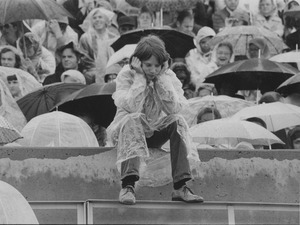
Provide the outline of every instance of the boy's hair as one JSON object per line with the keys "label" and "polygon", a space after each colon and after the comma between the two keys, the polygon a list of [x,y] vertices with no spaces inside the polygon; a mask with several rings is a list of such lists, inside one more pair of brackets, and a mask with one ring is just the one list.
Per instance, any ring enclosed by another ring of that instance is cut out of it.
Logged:
{"label": "boy's hair", "polygon": [[132,56],[131,55],[130,62],[131,62],[132,57],[137,57],[140,61],[144,61],[150,59],[152,55],[153,56],[157,59],[159,64],[161,65],[170,59],[170,55],[166,51],[164,42],[157,36],[153,35],[149,35],[147,36],[142,38],[137,45],[135,51]]}
{"label": "boy's hair", "polygon": [[185,18],[189,18],[189,19],[193,20],[194,18],[193,14],[187,10],[181,10],[183,11],[179,11],[177,15],[177,20],[175,20],[181,24]]}
{"label": "boy's hair", "polygon": [[234,52],[233,51],[233,47],[231,43],[226,41],[222,42],[216,47],[218,48],[222,47],[226,47],[229,48],[231,54],[229,55],[232,56]]}
{"label": "boy's hair", "polygon": [[15,64],[15,68],[20,68],[22,65],[21,59],[21,55],[19,54],[17,49],[16,49],[12,46],[6,46],[8,47],[3,47],[0,51],[0,66],[2,66],[1,61],[2,54],[9,52],[13,52],[15,56],[16,63]]}

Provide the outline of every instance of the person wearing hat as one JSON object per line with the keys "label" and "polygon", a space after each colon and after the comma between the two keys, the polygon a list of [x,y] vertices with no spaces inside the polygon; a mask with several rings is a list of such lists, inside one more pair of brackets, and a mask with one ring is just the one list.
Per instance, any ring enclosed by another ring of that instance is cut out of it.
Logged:
{"label": "person wearing hat", "polygon": [[136,17],[132,16],[120,15],[122,16],[118,17],[117,22],[119,27],[119,31],[120,35],[121,35],[129,31],[137,29],[137,21]]}
{"label": "person wearing hat", "polygon": [[197,90],[199,86],[204,80],[207,74],[205,69],[204,69],[211,59],[211,48],[209,44],[209,41],[216,35],[215,31],[212,28],[204,26],[206,27],[202,27],[198,32],[197,35],[194,39],[195,48],[189,51],[189,52],[185,58],[187,66],[191,72],[191,80],[194,85],[196,85],[196,90]]}
{"label": "person wearing hat", "polygon": [[76,45],[72,42],[71,42],[57,50],[57,55],[59,56],[60,60],[59,64],[56,67],[55,73],[51,75],[46,77],[43,83],[43,85],[47,85],[52,83],[61,82],[62,82],[61,77],[61,76],[65,71],[70,70],[77,70],[84,74],[86,81],[87,84],[90,84],[94,82],[94,76],[90,77],[88,71],[89,71],[95,67],[92,60],[87,56],[79,50],[78,50]]}
{"label": "person wearing hat", "polygon": [[107,83],[113,82],[116,78],[118,74],[121,70],[122,68],[120,64],[116,63],[106,68],[106,70],[104,78],[104,82]]}
{"label": "person wearing hat", "polygon": [[43,46],[46,48],[55,56],[55,54],[56,50],[72,41],[73,42],[77,44],[78,42],[78,35],[68,24],[68,18],[66,17],[62,17],[60,18],[55,19],[57,20],[44,21],[44,20],[37,23],[32,27],[32,32],[37,35],[40,39]]}
{"label": "person wearing hat", "polygon": [[109,31],[108,27],[111,22],[112,18],[114,17],[114,13],[102,7],[100,8],[96,8],[91,11],[84,22],[83,26],[86,32],[82,35],[79,42],[79,46],[80,50],[86,54],[94,61],[96,66],[97,72],[95,79],[95,83],[103,83],[103,76],[105,75],[105,71],[106,65],[110,57],[114,51],[110,46],[118,37],[117,35]]}

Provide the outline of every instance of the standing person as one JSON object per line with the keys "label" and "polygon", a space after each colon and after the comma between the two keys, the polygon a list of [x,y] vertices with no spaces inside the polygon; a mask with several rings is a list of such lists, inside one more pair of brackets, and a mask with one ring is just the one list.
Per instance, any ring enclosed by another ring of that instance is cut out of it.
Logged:
{"label": "standing person", "polygon": [[208,44],[211,39],[216,35],[215,31],[212,28],[208,27],[203,27],[198,31],[197,35],[194,39],[194,43],[196,47],[195,49],[190,50],[185,59],[187,65],[191,72],[191,79],[192,83],[196,86],[196,90],[198,89],[199,85],[203,82],[205,78],[208,74],[205,69],[206,65],[210,62],[211,58],[211,48],[209,44]]}
{"label": "standing person", "polygon": [[225,0],[225,4],[226,6],[222,9],[213,14],[212,21],[213,19],[213,27],[216,33],[220,31],[225,27],[229,27],[233,25],[236,20],[238,20],[237,16],[238,17],[241,18],[248,23],[249,23],[249,14],[245,11],[238,7],[239,5],[239,0]]}
{"label": "standing person", "polygon": [[262,27],[271,31],[275,33],[279,36],[281,37],[283,36],[284,28],[281,18],[278,15],[278,13],[276,5],[275,0],[260,0],[259,3],[259,12],[254,18],[254,25]]}
{"label": "standing person", "polygon": [[103,83],[103,78],[105,74],[105,70],[108,60],[113,53],[114,52],[110,45],[117,39],[117,35],[110,32],[107,28],[111,20],[114,15],[114,13],[104,8],[94,8],[89,14],[86,19],[89,25],[87,30],[81,37],[79,42],[79,46],[80,50],[90,57],[95,63],[97,70],[97,75],[95,78],[95,83]]}
{"label": "standing person", "polygon": [[170,140],[170,147],[173,184],[172,201],[199,202],[203,202],[203,198],[193,194],[191,190],[186,186],[186,182],[192,179],[188,157],[193,157],[199,161],[196,149],[191,147],[187,124],[183,117],[178,114],[186,102],[180,82],[174,73],[168,68],[169,54],[166,52],[164,42],[156,36],[151,35],[141,39],[137,46],[135,51],[131,58],[131,66],[126,65],[118,75],[116,82],[116,91],[113,95],[114,100],[117,107],[117,112],[113,121],[107,129],[108,138],[117,148],[118,153],[117,160],[118,169],[121,165],[121,174],[122,188],[119,195],[119,201],[123,204],[135,204],[135,182],[139,180],[139,174],[140,164],[142,159],[149,156],[149,151],[148,147],[160,147],[168,140]]}

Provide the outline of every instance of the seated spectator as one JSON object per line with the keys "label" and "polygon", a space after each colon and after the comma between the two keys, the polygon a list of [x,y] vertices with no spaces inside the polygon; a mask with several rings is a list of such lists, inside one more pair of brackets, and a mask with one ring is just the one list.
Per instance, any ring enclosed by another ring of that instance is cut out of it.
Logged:
{"label": "seated spectator", "polygon": [[210,62],[211,58],[211,48],[209,44],[208,45],[209,42],[216,34],[212,28],[208,27],[202,27],[198,32],[196,37],[194,39],[194,43],[196,47],[196,48],[190,50],[185,59],[186,62],[188,67],[191,71],[191,80],[194,85],[198,88],[200,84],[204,81],[205,77],[209,74],[205,69],[206,65]]}
{"label": "seated spectator", "polygon": [[80,72],[79,71],[70,69],[71,70],[68,70],[62,73],[61,78],[61,82],[68,83],[77,83],[86,84],[86,81],[84,75]]}
{"label": "seated spectator", "polygon": [[173,27],[177,30],[183,33],[193,36],[195,36],[195,33],[193,32],[194,26],[194,17],[192,13],[188,10],[185,10],[178,12],[178,15],[176,21],[176,27]]}
{"label": "seated spectator", "polygon": [[15,47],[8,45],[4,46],[3,46],[0,51],[0,66],[8,67],[13,68],[20,68],[22,67],[21,54]]}
{"label": "seated spectator", "polygon": [[17,42],[23,34],[25,32],[29,32],[29,28],[28,28],[26,23],[21,22],[17,21],[19,22],[15,22],[8,24],[6,24],[2,26],[0,26],[1,35],[0,40],[0,46],[7,45],[11,45],[17,48]]}
{"label": "seated spectator", "polygon": [[20,40],[18,44],[25,58],[23,64],[24,68],[31,74],[40,82],[42,83],[44,81],[45,77],[49,75],[54,73],[56,65],[55,59],[51,52],[44,48],[41,43],[39,37],[34,34],[29,32],[29,33],[24,34],[24,35]]}
{"label": "seated spectator", "polygon": [[295,25],[296,21],[296,18],[294,17],[289,16],[285,16],[284,13],[289,10],[296,8],[294,7],[299,7],[299,3],[297,1],[293,0],[287,3],[283,11],[282,20],[283,20],[284,28],[284,40],[290,34],[296,31]]}
{"label": "seated spectator", "polygon": [[89,56],[89,58],[93,60],[96,66],[97,74],[96,72],[95,83],[103,83],[103,78],[105,74],[105,70],[108,60],[114,51],[110,46],[118,37],[114,34],[110,32],[107,28],[111,20],[114,15],[114,13],[104,8],[94,8],[89,14],[86,19],[84,23],[86,24],[88,28],[85,33],[81,37],[79,43],[79,47],[82,52]]}
{"label": "seated spectator", "polygon": [[43,83],[43,85],[45,85],[57,82],[61,82],[61,76],[64,71],[72,69],[77,70],[84,74],[86,81],[87,85],[94,82],[93,77],[94,79],[94,75],[90,76],[89,71],[91,69],[94,67],[93,61],[90,59],[83,53],[78,50],[76,46],[73,42],[70,42],[70,43],[58,49],[57,54],[60,58],[60,62],[56,67],[56,69],[54,74],[46,77]]}
{"label": "seated spectator", "polygon": [[41,21],[36,24],[32,27],[32,32],[38,36],[43,46],[47,49],[55,56],[55,54],[56,50],[70,42],[74,42],[76,45],[78,42],[78,35],[68,24],[68,19],[67,17],[63,17],[55,20],[45,21]]}
{"label": "seated spectator", "polygon": [[212,18],[213,20],[213,27],[216,33],[220,31],[225,27],[230,27],[232,26],[234,22],[236,22],[238,18],[243,18],[243,21],[247,21],[249,24],[249,14],[245,11],[241,9],[238,7],[239,3],[239,0],[225,0],[225,4],[226,6],[222,9],[214,13]]}
{"label": "seated spectator", "polygon": [[137,29],[137,21],[136,17],[132,16],[130,16],[122,15],[118,17],[117,21],[119,29],[119,31],[120,35],[121,35],[129,31]]}
{"label": "seated spectator", "polygon": [[217,96],[218,94],[216,89],[214,85],[215,84],[206,83],[202,83],[197,90],[196,97],[201,97],[213,95],[213,96]]}
{"label": "seated spectator", "polygon": [[300,150],[300,126],[296,126],[296,127],[289,131],[288,134],[290,144],[290,148],[292,149],[296,149]]}
{"label": "seated spectator", "polygon": [[149,28],[154,27],[155,20],[155,16],[151,10],[145,6],[143,7],[142,7],[139,14],[137,18],[138,26],[137,28],[140,29],[145,29]]}
{"label": "seated spectator", "polygon": [[254,18],[254,25],[262,27],[271,31],[275,33],[280,37],[282,37],[283,36],[284,28],[282,21],[278,15],[276,4],[273,0],[260,0],[259,3],[259,12]]}
{"label": "seated spectator", "polygon": [[214,107],[208,107],[201,109],[202,110],[198,113],[197,118],[197,124],[208,121],[217,119],[221,119],[222,117],[218,109]]}
{"label": "seated spectator", "polygon": [[21,91],[19,82],[16,75],[9,75],[11,76],[7,76],[7,81],[8,87],[13,98],[17,100],[21,98],[23,96]]}
{"label": "seated spectator", "polygon": [[121,65],[117,64],[118,63],[112,65],[107,68],[106,69],[105,75],[104,78],[104,82],[107,83],[113,82],[116,78],[119,72],[121,71],[122,67]]}
{"label": "seated spectator", "polygon": [[253,38],[249,43],[248,52],[247,57],[250,59],[255,58],[259,58],[266,59],[270,58],[270,53],[269,48],[265,39],[261,38]]}
{"label": "seated spectator", "polygon": [[286,39],[286,43],[291,50],[299,49],[300,45],[300,19],[295,19],[295,21],[294,26],[296,31],[287,35]]}

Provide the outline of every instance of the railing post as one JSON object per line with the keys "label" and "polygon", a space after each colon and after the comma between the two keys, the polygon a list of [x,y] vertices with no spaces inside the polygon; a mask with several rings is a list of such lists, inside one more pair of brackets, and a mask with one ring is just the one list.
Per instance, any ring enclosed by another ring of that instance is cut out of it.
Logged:
{"label": "railing post", "polygon": [[235,225],[235,217],[234,206],[230,205],[229,204],[227,208],[228,210],[228,224],[231,225]]}

